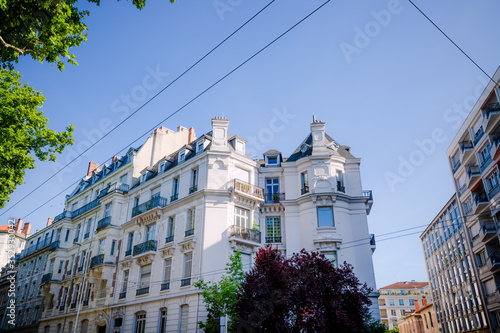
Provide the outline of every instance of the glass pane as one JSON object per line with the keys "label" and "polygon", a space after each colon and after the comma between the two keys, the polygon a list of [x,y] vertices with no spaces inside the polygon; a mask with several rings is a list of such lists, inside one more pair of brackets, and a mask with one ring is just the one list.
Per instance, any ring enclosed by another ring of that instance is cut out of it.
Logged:
{"label": "glass pane", "polygon": [[319,207],[317,208],[318,222],[318,227],[332,227],[334,226],[333,213],[332,207]]}

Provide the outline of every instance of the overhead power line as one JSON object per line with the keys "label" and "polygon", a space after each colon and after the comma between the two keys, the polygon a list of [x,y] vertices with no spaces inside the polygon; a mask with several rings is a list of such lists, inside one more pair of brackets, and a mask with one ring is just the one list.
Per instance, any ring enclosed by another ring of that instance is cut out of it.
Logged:
{"label": "overhead power line", "polygon": [[[217,49],[233,36],[276,1],[277,0],[272,0],[249,19],[224,39],[178,76],[145,102],[133,112],[93,143],[60,169],[15,203],[0,214],[0,216],[4,215],[8,211],[16,206],[56,176],[100,142],[113,132],[157,97],[195,67]],[[80,181],[78,180],[70,186],[72,186]]]}

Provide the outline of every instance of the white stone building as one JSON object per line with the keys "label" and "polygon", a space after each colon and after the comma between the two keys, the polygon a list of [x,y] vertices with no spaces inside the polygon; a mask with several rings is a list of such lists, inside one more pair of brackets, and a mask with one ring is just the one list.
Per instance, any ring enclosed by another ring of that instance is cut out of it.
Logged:
{"label": "white stone building", "polygon": [[[46,333],[71,331],[76,327],[76,332],[197,332],[197,321],[204,320],[206,313],[199,291],[191,285],[201,277],[212,282],[222,275],[229,256],[237,249],[242,249],[244,269],[249,269],[255,252],[265,244],[273,244],[289,256],[304,249],[323,252],[331,260],[350,263],[361,282],[376,290],[372,259],[375,243],[368,230],[367,218],[372,204],[371,191],[362,191],[358,159],[351,155],[349,147],[340,145],[325,133],[325,123],[317,122],[311,123],[311,133],[287,159],[274,149],[266,152],[262,161],[254,161],[245,151],[245,139],[228,134],[229,121],[224,118],[213,118],[211,132],[196,138],[193,130],[179,127],[177,133],[163,128],[156,130],[141,148],[131,149],[124,157],[115,157],[110,165],[100,167],[91,163],[87,175],[66,201],[66,210],[56,218],[51,228],[56,228],[42,286],[46,301],[38,332]],[[374,291],[370,296],[373,302],[371,312],[379,318],[377,295]]]}

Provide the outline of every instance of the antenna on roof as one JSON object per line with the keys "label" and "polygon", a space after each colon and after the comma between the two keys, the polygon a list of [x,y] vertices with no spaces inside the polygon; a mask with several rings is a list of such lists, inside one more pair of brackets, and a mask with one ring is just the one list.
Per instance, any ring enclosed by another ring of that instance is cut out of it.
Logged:
{"label": "antenna on roof", "polygon": [[316,117],[317,116],[313,115],[313,123],[317,122],[316,121]]}

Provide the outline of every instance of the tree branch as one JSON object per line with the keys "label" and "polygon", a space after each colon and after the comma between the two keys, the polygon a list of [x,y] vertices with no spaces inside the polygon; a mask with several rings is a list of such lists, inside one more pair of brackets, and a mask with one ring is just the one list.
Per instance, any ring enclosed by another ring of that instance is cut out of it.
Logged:
{"label": "tree branch", "polygon": [[7,48],[11,48],[13,49],[22,55],[24,54],[25,50],[23,49],[21,49],[4,41],[4,40],[1,35],[0,37],[0,41],[3,45],[3,46]]}

